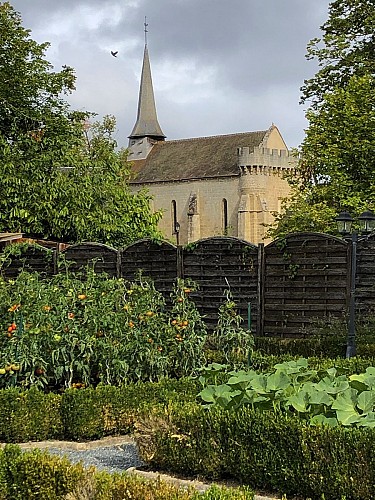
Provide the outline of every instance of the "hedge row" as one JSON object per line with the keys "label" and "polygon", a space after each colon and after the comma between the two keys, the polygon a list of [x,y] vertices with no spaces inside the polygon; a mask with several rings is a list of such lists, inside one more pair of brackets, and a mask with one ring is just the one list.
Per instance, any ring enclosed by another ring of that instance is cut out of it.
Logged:
{"label": "hedge row", "polygon": [[[135,422],[144,414],[156,406],[166,406],[171,402],[193,402],[202,387],[197,380],[186,379],[174,380],[166,380],[156,383],[143,383],[131,384],[122,387],[104,386],[82,389],[70,389],[61,394],[44,393],[35,389],[22,391],[18,388],[0,390],[0,442],[14,443],[52,439],[85,440],[99,439],[104,436],[129,433],[133,431]],[[335,359],[309,358],[309,366],[314,369],[326,369],[333,366],[347,368],[348,374],[364,372],[368,366],[375,366],[375,360],[355,357],[349,360]],[[253,353],[252,368],[264,372],[270,372],[275,365],[294,358],[290,355],[270,356]]]}
{"label": "hedge row", "polygon": [[138,426],[137,438],[142,458],[154,468],[174,472],[214,478],[231,477],[253,488],[316,499],[335,500],[372,500],[375,496],[375,429],[362,430],[340,427],[332,428],[324,426],[310,427],[296,417],[292,418],[278,414],[262,413],[244,407],[236,411],[227,411],[218,409],[206,410],[194,403],[185,404],[177,404],[166,413],[155,413],[142,421]]}
{"label": "hedge row", "polygon": [[[290,338],[268,337],[255,337],[255,349],[260,353],[268,355],[290,355],[306,357],[341,358],[345,358],[346,352],[346,338],[342,335],[329,335],[325,336],[313,336],[310,338]],[[362,333],[357,340],[357,355],[362,357],[375,358],[375,339],[366,337]]]}
{"label": "hedge row", "polygon": [[199,389],[198,381],[182,379],[178,380],[166,380],[156,383],[144,383],[130,384],[123,387],[99,386],[95,389],[70,389],[61,394],[46,394],[40,391],[33,389],[22,392],[17,388],[0,390],[0,442],[14,443],[52,439],[85,440],[98,439],[106,435],[127,434],[133,430],[134,423],[143,413],[147,413],[149,409],[158,405],[167,405],[169,401],[193,401]]}
{"label": "hedge row", "polygon": [[243,487],[236,489],[213,487],[203,493],[199,493],[193,489],[183,490],[160,480],[154,481],[147,481],[133,475],[117,474],[112,475],[104,472],[97,472],[93,469],[85,470],[81,464],[72,464],[65,458],[53,456],[39,450],[22,453],[19,447],[9,444],[4,450],[0,450],[0,500],[35,500],[39,499],[48,500],[83,500],[89,498],[93,500],[120,500],[126,498],[135,498],[139,500],[206,500],[253,500],[254,494],[249,488]]}

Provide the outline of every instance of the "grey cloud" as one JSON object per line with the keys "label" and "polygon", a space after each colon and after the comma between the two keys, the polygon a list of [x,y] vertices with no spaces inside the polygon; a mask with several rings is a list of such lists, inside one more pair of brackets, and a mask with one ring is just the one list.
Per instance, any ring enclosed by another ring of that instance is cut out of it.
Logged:
{"label": "grey cloud", "polygon": [[[143,24],[145,14],[149,24],[148,38],[159,120],[163,130],[171,138],[228,133],[262,128],[276,122],[289,145],[296,146],[302,140],[305,123],[303,110],[299,105],[299,87],[316,69],[314,63],[307,62],[304,57],[307,41],[319,34],[319,27],[327,17],[329,0],[289,0],[285,3],[278,0],[124,0],[65,0],[61,2],[46,0],[13,0],[14,7],[22,13],[25,26],[35,30],[39,37],[48,32],[51,21],[57,16],[62,26],[67,25],[77,14],[77,7],[90,8],[90,12],[103,9],[113,14],[115,22],[102,21],[97,29],[88,29],[83,19],[76,22],[81,28],[72,33],[53,34],[53,44],[59,45],[51,51],[56,67],[67,63],[77,69],[77,93],[71,99],[72,105],[96,111],[100,114],[113,113],[118,117],[119,142],[126,145],[126,136],[134,125],[144,37]],[[176,73],[190,64],[191,68],[186,73],[185,80],[176,77]],[[109,49],[120,51],[116,60],[110,56]],[[201,81],[193,75],[207,74],[207,81]],[[183,101],[182,95],[189,95],[189,103]]]}

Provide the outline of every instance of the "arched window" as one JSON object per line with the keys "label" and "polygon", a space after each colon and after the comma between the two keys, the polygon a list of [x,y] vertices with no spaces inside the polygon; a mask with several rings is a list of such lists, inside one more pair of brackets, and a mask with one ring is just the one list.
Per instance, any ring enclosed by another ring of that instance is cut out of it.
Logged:
{"label": "arched window", "polygon": [[222,231],[224,235],[227,235],[228,231],[228,204],[227,199],[224,198],[222,201],[221,214],[222,212]]}
{"label": "arched window", "polygon": [[175,200],[172,200],[171,205],[171,212],[172,230],[172,234],[174,234],[176,233],[177,219],[177,205]]}

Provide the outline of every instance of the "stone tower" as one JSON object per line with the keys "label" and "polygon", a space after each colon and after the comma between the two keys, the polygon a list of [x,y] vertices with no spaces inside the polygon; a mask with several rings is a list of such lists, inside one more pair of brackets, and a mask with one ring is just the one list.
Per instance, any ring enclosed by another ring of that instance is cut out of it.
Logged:
{"label": "stone tower", "polygon": [[164,141],[166,136],[164,135],[158,122],[154,96],[149,57],[148,53],[147,42],[145,44],[142,71],[140,85],[138,105],[137,119],[133,129],[129,137],[129,152],[128,159],[129,161],[145,159],[155,143],[160,141]]}

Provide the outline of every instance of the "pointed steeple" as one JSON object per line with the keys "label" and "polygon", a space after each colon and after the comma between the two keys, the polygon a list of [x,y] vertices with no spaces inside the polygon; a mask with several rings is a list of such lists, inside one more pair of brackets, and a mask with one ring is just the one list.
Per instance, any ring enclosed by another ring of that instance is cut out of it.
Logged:
{"label": "pointed steeple", "polygon": [[164,135],[158,122],[155,103],[149,58],[147,44],[145,44],[143,63],[139,95],[137,119],[134,127],[129,137],[129,147],[133,144],[135,139],[136,140],[147,137],[153,140],[162,141],[167,137]]}

